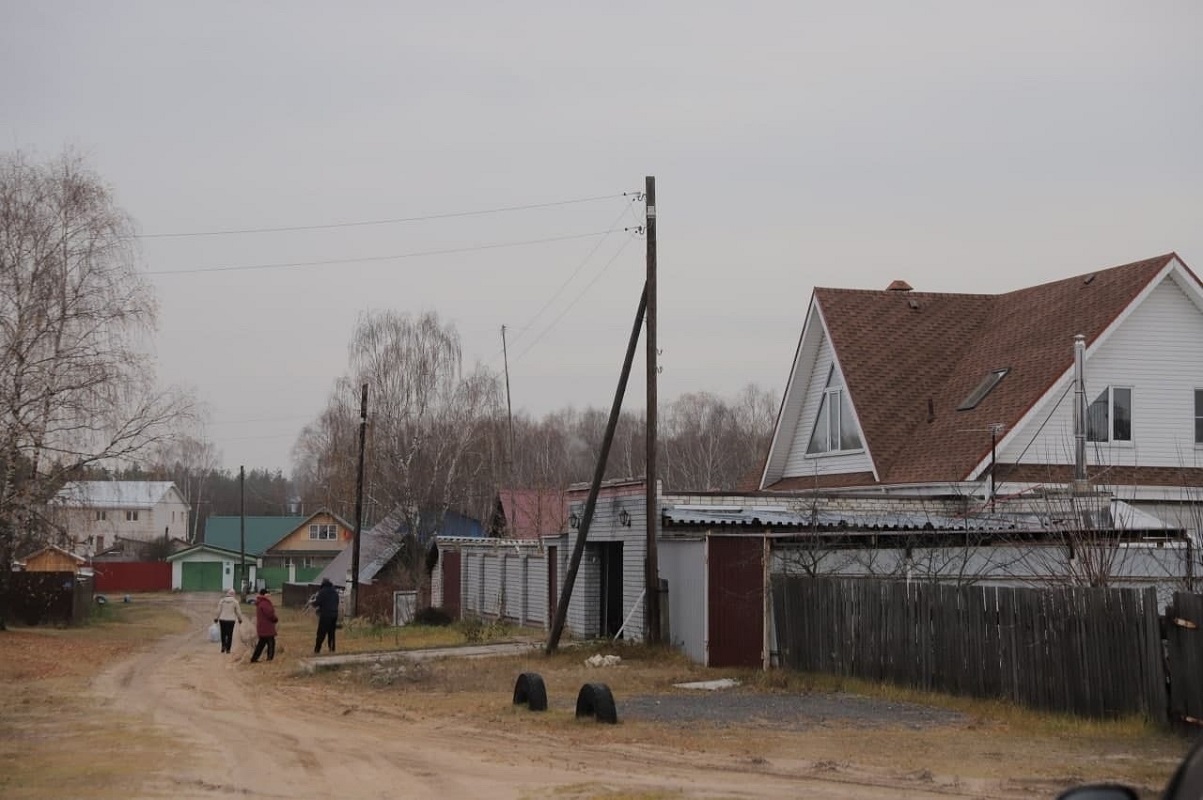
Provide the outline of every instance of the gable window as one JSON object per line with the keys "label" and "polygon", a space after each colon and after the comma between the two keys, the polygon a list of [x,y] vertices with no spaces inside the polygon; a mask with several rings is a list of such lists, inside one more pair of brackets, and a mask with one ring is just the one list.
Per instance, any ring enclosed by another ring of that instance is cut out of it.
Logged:
{"label": "gable window", "polygon": [[136,510],[127,510],[125,513],[125,517],[126,521],[138,521],[139,517],[139,512]]}
{"label": "gable window", "polygon": [[850,402],[841,378],[833,365],[830,370],[826,385],[821,399],[815,424],[807,449],[807,454],[817,454],[861,450],[862,446],[851,409]]}
{"label": "gable window", "polygon": [[312,540],[335,540],[337,537],[337,526],[333,524],[311,524],[309,527],[309,538]]}
{"label": "gable window", "polygon": [[1195,389],[1194,394],[1195,422],[1194,428],[1195,432],[1194,440],[1196,444],[1203,444],[1203,389]]}
{"label": "gable window", "polygon": [[1086,427],[1087,441],[1096,442],[1132,442],[1132,389],[1123,387],[1108,387],[1090,403],[1087,413],[1087,423]]}

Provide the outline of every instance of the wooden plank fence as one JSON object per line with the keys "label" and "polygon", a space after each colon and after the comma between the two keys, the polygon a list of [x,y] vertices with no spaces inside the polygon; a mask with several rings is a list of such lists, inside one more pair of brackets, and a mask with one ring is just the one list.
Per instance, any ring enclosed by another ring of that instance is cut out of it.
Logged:
{"label": "wooden plank fence", "polygon": [[777,576],[772,583],[780,662],[789,668],[891,682],[924,690],[1008,700],[1034,708],[1097,717],[1143,714],[1160,723],[1167,720],[1167,701],[1161,637],[1155,590],[1069,588],[1037,589],[846,579]]}
{"label": "wooden plank fence", "polygon": [[1169,701],[1170,717],[1176,722],[1180,722],[1196,728],[1203,724],[1203,595],[1176,592],[1172,604],[1167,610],[1165,632],[1166,638],[1166,656],[1170,674]]}

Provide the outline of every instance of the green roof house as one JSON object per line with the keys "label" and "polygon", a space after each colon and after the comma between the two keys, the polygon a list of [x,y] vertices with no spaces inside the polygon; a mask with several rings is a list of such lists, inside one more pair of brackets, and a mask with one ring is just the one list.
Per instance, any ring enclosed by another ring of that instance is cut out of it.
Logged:
{"label": "green roof house", "polygon": [[246,555],[259,556],[307,520],[307,516],[246,516],[244,547],[240,537],[240,521],[244,518],[237,516],[210,516],[205,522],[204,543],[208,545],[237,553],[245,550]]}

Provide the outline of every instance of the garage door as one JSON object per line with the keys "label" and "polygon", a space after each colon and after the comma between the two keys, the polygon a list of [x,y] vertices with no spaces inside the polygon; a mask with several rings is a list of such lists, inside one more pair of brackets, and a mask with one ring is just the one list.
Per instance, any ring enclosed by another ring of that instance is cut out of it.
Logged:
{"label": "garage door", "polygon": [[187,591],[221,591],[223,566],[221,562],[187,562],[182,565],[182,590]]}

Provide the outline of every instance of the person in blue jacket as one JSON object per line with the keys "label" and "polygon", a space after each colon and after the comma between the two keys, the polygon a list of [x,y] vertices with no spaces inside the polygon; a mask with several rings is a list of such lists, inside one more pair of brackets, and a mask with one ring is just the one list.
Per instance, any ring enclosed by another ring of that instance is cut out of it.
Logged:
{"label": "person in blue jacket", "polygon": [[320,653],[324,641],[328,643],[328,652],[335,652],[335,636],[340,598],[338,592],[328,578],[324,578],[318,591],[310,603],[317,610],[318,623],[314,653]]}

